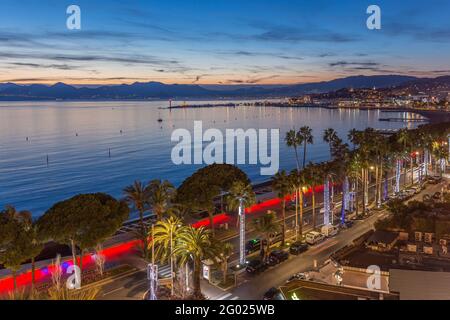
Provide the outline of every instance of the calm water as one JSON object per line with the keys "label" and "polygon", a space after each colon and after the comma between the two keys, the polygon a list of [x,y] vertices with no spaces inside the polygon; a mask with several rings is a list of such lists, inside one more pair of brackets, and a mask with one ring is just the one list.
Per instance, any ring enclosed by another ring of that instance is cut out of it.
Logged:
{"label": "calm water", "polygon": [[[295,157],[292,149],[285,147],[283,139],[286,131],[294,127],[298,128],[304,125],[312,126],[316,144],[308,147],[308,161],[319,161],[328,159],[328,146],[321,140],[324,128],[333,127],[344,139],[351,128],[363,129],[367,127],[382,128],[399,128],[407,124],[400,122],[381,122],[377,119],[386,115],[378,111],[332,110],[315,108],[301,109],[262,107],[250,107],[172,110],[157,110],[161,106],[167,106],[166,102],[35,102],[31,103],[0,103],[0,207],[10,203],[18,208],[31,210],[38,217],[54,203],[80,193],[101,191],[120,197],[123,188],[137,179],[146,181],[157,178],[168,179],[177,186],[199,166],[193,165],[174,166],[171,162],[171,149],[175,144],[170,141],[171,132],[177,127],[192,130],[194,120],[203,120],[203,130],[212,127],[224,130],[228,128],[280,128],[280,168],[291,169],[295,167]],[[268,176],[260,176],[260,165],[247,165],[242,167],[254,182],[267,180]],[[389,113],[390,117],[405,115]],[[161,123],[156,122],[159,117],[165,120]]]}

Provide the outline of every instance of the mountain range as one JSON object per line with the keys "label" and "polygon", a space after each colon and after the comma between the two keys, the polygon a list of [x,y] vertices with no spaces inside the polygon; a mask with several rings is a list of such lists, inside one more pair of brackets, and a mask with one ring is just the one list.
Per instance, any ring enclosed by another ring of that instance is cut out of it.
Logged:
{"label": "mountain range", "polygon": [[245,98],[262,97],[269,98],[294,96],[311,93],[320,93],[338,90],[344,88],[387,88],[415,84],[422,86],[438,84],[442,82],[449,83],[450,77],[426,78],[420,78],[398,75],[379,75],[375,76],[352,76],[328,81],[271,87],[254,85],[246,87],[240,86],[234,88],[229,86],[225,89],[218,89],[211,86],[205,86],[190,84],[165,84],[158,82],[138,82],[131,84],[109,85],[94,87],[77,87],[63,83],[57,83],[53,85],[35,84],[26,85],[11,83],[0,83],[0,100],[7,101],[34,100],[126,100],[153,99],[176,99]]}

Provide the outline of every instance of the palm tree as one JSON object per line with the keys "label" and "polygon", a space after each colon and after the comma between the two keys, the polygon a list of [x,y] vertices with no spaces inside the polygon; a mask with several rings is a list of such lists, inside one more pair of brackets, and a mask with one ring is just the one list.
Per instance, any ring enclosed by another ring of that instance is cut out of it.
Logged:
{"label": "palm tree", "polygon": [[290,147],[294,148],[296,160],[297,170],[300,170],[300,167],[297,148],[302,144],[303,140],[302,141],[303,138],[300,132],[300,131],[291,130],[286,133],[285,141],[288,147]]}
{"label": "palm tree", "polygon": [[159,180],[152,180],[147,187],[149,192],[149,197],[148,201],[152,211],[156,214],[158,221],[162,220],[164,214],[168,213],[173,208],[172,203],[175,196],[176,190],[174,186],[170,182],[166,180],[163,181]]}
{"label": "palm tree", "polygon": [[181,220],[171,215],[168,219],[159,221],[156,223],[152,231],[153,236],[149,245],[149,250],[153,245],[154,249],[154,259],[158,259],[162,263],[169,261],[171,271],[172,287],[172,294],[174,294],[174,277],[175,273],[174,269],[176,266],[175,262],[176,256],[174,252],[178,238],[182,231],[183,227]]}
{"label": "palm tree", "polygon": [[[280,228],[275,212],[269,211],[264,215],[259,217],[259,218],[252,220],[252,225],[255,230],[261,237],[260,244],[261,248],[260,253],[262,260],[265,262],[269,254],[271,242],[271,237],[279,232]],[[266,244],[266,248],[264,248],[264,243]]]}
{"label": "palm tree", "polygon": [[362,164],[359,153],[353,153],[349,161],[348,174],[353,183],[354,201],[354,202],[356,213],[357,216],[359,213],[359,182],[362,181],[362,177],[361,173],[362,169]]}
{"label": "palm tree", "polygon": [[144,259],[148,259],[148,243],[146,227],[144,223],[144,215],[150,208],[149,202],[150,200],[150,194],[148,186],[139,181],[135,181],[132,185],[129,186],[124,189],[125,201],[130,205],[134,207],[134,209],[138,211],[141,229],[140,232],[140,237],[143,243],[143,255]]}
{"label": "palm tree", "polygon": [[253,191],[252,186],[241,181],[236,181],[232,185],[226,198],[227,206],[232,210],[239,210],[240,234],[240,264],[243,265],[245,264],[245,208],[249,207],[255,203],[255,195]]}
{"label": "palm tree", "polygon": [[[296,170],[292,170],[289,176],[290,183],[291,187],[291,191],[295,193],[296,202],[295,203],[296,226],[295,230],[296,234],[296,240],[298,240],[298,235],[303,236],[303,205],[304,201],[303,188],[305,187],[306,183],[305,175],[305,171],[300,172]],[[298,224],[298,211],[300,211],[300,221]]]}
{"label": "palm tree", "polygon": [[332,157],[333,154],[332,149],[333,143],[338,137],[336,132],[333,128],[329,128],[324,130],[323,140],[327,143],[329,144],[330,157]]}
{"label": "palm tree", "polygon": [[272,178],[272,186],[273,190],[277,192],[277,195],[280,200],[281,204],[282,222],[282,246],[285,242],[286,224],[286,197],[290,195],[291,189],[290,179],[285,170],[277,172]]}
{"label": "palm tree", "polygon": [[348,139],[352,142],[353,146],[353,150],[355,150],[357,146],[361,143],[361,132],[354,128],[350,130],[348,134]]}
{"label": "palm tree", "polygon": [[202,227],[197,229],[189,226],[186,226],[181,228],[177,237],[176,245],[174,249],[173,253],[177,258],[180,265],[183,266],[192,261],[194,266],[193,273],[193,296],[196,298],[202,298],[201,288],[200,284],[202,264],[202,260],[209,259],[216,261],[218,256],[217,247],[214,243],[210,230],[207,230]]}
{"label": "palm tree", "polygon": [[408,153],[408,157],[410,161],[411,180],[411,184],[415,183],[414,182],[413,171],[413,157],[411,154],[413,151],[413,146],[415,137],[414,137],[412,132],[405,128],[398,131],[397,136],[398,141],[403,147],[403,151]]}
{"label": "palm tree", "polygon": [[310,162],[306,168],[305,173],[305,183],[311,188],[312,204],[312,210],[313,228],[317,227],[316,226],[316,199],[315,194],[316,196],[315,190],[317,186],[322,185],[323,182],[321,177],[322,175],[322,169],[320,165],[318,164],[314,164]]}
{"label": "palm tree", "polygon": [[313,144],[313,139],[312,130],[311,128],[307,126],[304,126],[300,128],[300,131],[299,131],[302,138],[304,148],[303,159],[303,164],[302,168],[305,168],[306,161],[307,145],[308,144]]}
{"label": "palm tree", "polygon": [[155,249],[155,258],[159,260],[160,262],[165,263],[173,258],[172,253],[174,245],[177,236],[181,229],[183,225],[181,220],[175,217],[169,217],[168,219],[162,220],[157,222],[154,227],[153,232],[153,236],[152,243],[149,243],[149,249],[154,243]]}
{"label": "palm tree", "polygon": [[445,169],[446,159],[448,159],[449,154],[448,149],[443,146],[439,146],[433,150],[433,155],[434,155],[436,159],[438,159],[440,163],[439,168],[440,168],[439,172],[441,177],[442,177],[444,169]]}
{"label": "palm tree", "polygon": [[219,242],[218,245],[218,253],[219,253],[218,257],[222,268],[223,280],[222,280],[224,284],[226,283],[228,274],[228,265],[229,259],[232,255],[234,252],[234,247],[231,243],[227,242],[225,243]]}

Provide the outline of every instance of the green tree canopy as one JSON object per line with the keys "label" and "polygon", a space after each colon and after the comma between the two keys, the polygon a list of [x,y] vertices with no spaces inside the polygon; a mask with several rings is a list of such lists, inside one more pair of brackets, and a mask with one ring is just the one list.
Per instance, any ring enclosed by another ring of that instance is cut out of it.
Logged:
{"label": "green tree canopy", "polygon": [[0,212],[0,264],[3,264],[6,268],[11,270],[14,278],[14,288],[16,288],[16,273],[20,268],[22,263],[32,259],[39,254],[42,248],[36,241],[36,230],[33,226],[30,213],[26,211],[17,212],[14,207],[8,206],[6,209]]}
{"label": "green tree canopy", "polygon": [[42,235],[48,240],[53,240],[61,243],[72,244],[73,255],[75,256],[74,245],[78,245],[82,250],[94,247],[114,234],[122,225],[129,215],[129,209],[127,205],[124,201],[118,201],[109,195],[101,193],[93,194],[82,194],[56,204],[45,213],[39,220],[38,225]]}

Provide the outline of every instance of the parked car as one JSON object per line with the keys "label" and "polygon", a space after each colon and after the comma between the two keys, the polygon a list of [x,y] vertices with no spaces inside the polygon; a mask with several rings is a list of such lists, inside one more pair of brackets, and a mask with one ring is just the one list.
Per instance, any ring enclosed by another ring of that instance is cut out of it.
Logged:
{"label": "parked car", "polygon": [[332,237],[338,234],[339,230],[340,229],[336,226],[332,225],[326,225],[328,226],[323,226],[321,229],[321,233],[327,237]]}
{"label": "parked car", "polygon": [[432,198],[436,200],[440,200],[441,198],[441,192],[435,192],[432,197]]}
{"label": "parked car", "polygon": [[314,245],[324,240],[325,239],[325,235],[316,231],[311,231],[306,234],[306,243],[311,244],[309,245]]}
{"label": "parked car", "polygon": [[246,272],[250,274],[257,274],[266,270],[267,269],[267,265],[261,260],[259,259],[255,259],[249,261],[246,268]]}
{"label": "parked car", "polygon": [[412,189],[416,192],[414,193],[419,194],[423,189],[424,188],[420,185],[416,185],[418,186],[413,186]]}
{"label": "parked car", "polygon": [[[280,233],[273,234],[271,235],[270,240],[271,244],[274,244],[278,242],[281,242],[283,238],[283,233],[279,232]],[[263,243],[266,244],[266,242]]]}
{"label": "parked car", "polygon": [[291,245],[289,250],[290,254],[294,255],[298,255],[308,250],[308,244],[304,243],[300,241],[296,241],[298,242],[295,242]]}
{"label": "parked car", "polygon": [[259,250],[260,250],[261,246],[261,240],[258,238],[250,240],[246,243],[245,248],[246,254],[250,254]]}
{"label": "parked car", "polygon": [[349,228],[353,227],[354,223],[354,221],[350,220],[348,220],[344,222],[344,227],[348,229]]}
{"label": "parked car", "polygon": [[269,265],[273,266],[274,265],[278,264],[288,259],[289,258],[289,254],[286,252],[282,250],[274,250],[269,254],[268,261]]}
{"label": "parked car", "polygon": [[433,184],[437,184],[441,182],[442,180],[443,179],[439,176],[430,176],[428,179],[429,183]]}
{"label": "parked car", "polygon": [[278,300],[280,296],[280,290],[274,287],[272,287],[264,294],[263,299],[264,300]]}
{"label": "parked car", "polygon": [[288,282],[296,280],[308,280],[309,278],[309,274],[307,273],[297,273],[293,275],[286,281]]}

